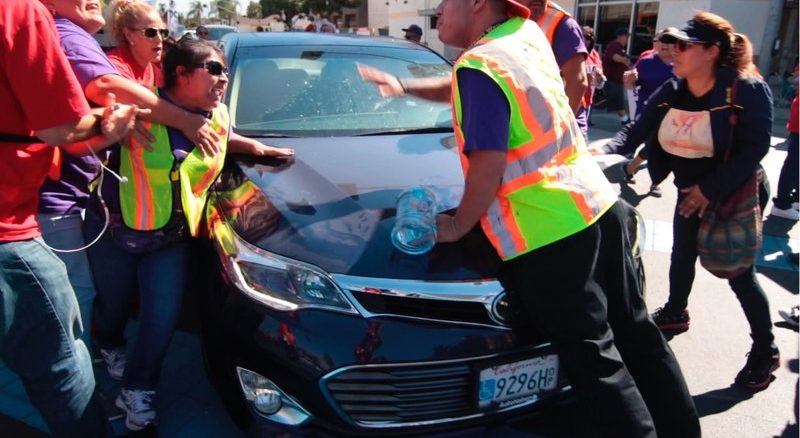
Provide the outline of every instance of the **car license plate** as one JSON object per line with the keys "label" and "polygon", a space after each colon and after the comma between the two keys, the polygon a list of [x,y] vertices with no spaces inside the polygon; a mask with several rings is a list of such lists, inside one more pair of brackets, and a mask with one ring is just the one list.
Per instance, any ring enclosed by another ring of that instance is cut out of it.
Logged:
{"label": "car license plate", "polygon": [[479,392],[479,407],[483,408],[495,404],[502,408],[510,405],[522,403],[532,398],[541,392],[554,389],[558,381],[558,358],[555,354],[491,367],[484,369],[480,372]]}

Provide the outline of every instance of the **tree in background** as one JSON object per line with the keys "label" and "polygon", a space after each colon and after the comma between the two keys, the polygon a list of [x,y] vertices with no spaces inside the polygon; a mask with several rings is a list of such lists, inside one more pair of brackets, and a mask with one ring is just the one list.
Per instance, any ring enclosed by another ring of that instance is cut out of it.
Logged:
{"label": "tree in background", "polygon": [[258,0],[261,7],[261,13],[262,17],[266,17],[270,15],[277,14],[282,16],[284,22],[288,28],[291,28],[291,19],[302,11],[302,0]]}
{"label": "tree in background", "polygon": [[246,14],[248,18],[263,18],[261,5],[257,2],[251,0],[247,7]]}
{"label": "tree in background", "polygon": [[303,11],[313,11],[313,13],[327,16],[335,12],[339,12],[344,7],[352,8],[360,6],[361,0],[259,0],[262,16],[265,17],[274,14],[282,15],[287,26],[291,28],[293,18]]}
{"label": "tree in background", "polygon": [[190,2],[187,18],[187,22],[184,24],[188,27],[195,27],[201,24],[202,22],[203,11],[206,6],[205,4],[198,0]]}

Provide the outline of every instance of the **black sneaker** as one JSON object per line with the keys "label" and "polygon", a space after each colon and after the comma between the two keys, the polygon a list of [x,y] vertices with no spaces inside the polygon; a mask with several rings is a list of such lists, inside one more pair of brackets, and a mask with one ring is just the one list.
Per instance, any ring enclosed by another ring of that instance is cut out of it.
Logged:
{"label": "black sneaker", "polygon": [[651,316],[656,325],[663,331],[686,331],[689,329],[690,319],[688,310],[684,309],[678,313],[668,310],[665,306],[657,309]]}
{"label": "black sneaker", "polygon": [[771,383],[772,377],[772,372],[779,368],[780,358],[778,348],[773,346],[766,350],[758,350],[754,346],[747,355],[748,359],[744,367],[737,375],[735,379],[736,384],[753,389],[764,389]]}

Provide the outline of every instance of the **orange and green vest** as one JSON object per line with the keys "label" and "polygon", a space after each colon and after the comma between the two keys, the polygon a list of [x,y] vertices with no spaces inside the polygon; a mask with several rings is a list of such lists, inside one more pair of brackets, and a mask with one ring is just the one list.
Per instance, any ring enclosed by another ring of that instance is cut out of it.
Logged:
{"label": "orange and green vest", "polygon": [[182,209],[185,216],[192,236],[198,236],[208,191],[222,169],[227,147],[230,123],[226,106],[221,103],[212,113],[210,121],[212,129],[220,136],[219,153],[213,156],[204,156],[197,148],[193,149],[177,167],[166,127],[157,123],[150,124],[149,129],[155,140],[150,151],[138,146],[121,148],[120,163],[120,175],[127,178],[129,182],[119,185],[120,204],[122,216],[126,226],[136,230],[151,231],[163,228],[169,221],[173,213],[173,184],[179,184]]}
{"label": "orange and green vest", "polygon": [[[617,195],[588,151],[569,104],[555,59],[545,36],[535,23],[519,18],[512,18],[491,31],[459,57],[454,66],[454,79],[459,69],[470,68],[483,72],[498,85],[508,100],[510,111],[509,140],[505,171],[495,199],[481,219],[481,227],[501,257],[508,260],[567,237],[590,226],[616,201]],[[465,140],[461,127],[462,113],[458,81],[453,81],[452,100],[454,127],[465,175],[469,164],[463,152]]]}
{"label": "orange and green vest", "polygon": [[557,28],[561,21],[571,16],[559,6],[549,1],[547,1],[545,5],[545,10],[541,17],[536,22],[544,33],[551,46],[553,45],[554,38]]}

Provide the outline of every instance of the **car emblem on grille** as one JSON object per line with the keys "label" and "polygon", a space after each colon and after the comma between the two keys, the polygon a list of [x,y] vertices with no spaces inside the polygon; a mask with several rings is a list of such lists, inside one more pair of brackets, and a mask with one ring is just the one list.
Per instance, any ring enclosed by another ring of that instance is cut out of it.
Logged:
{"label": "car emblem on grille", "polygon": [[504,326],[509,324],[510,320],[510,316],[512,311],[511,306],[508,300],[507,292],[504,291],[497,295],[491,305],[490,318],[495,322]]}

